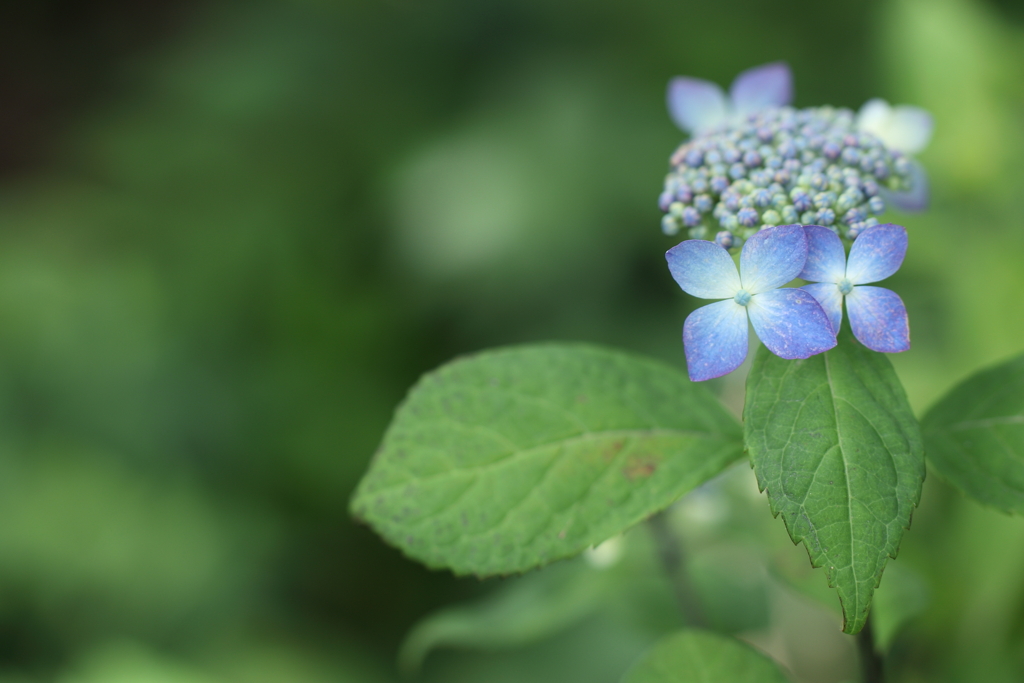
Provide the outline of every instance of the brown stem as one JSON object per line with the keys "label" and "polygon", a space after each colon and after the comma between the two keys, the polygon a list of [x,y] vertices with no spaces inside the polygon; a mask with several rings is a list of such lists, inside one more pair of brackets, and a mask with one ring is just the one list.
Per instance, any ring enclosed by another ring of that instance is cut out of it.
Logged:
{"label": "brown stem", "polygon": [[856,636],[862,676],[864,683],[884,683],[884,661],[882,656],[875,647],[871,616],[869,616],[864,627]]}
{"label": "brown stem", "polygon": [[687,623],[692,627],[702,628],[707,626],[704,613],[697,596],[686,574],[685,561],[685,552],[681,541],[671,528],[667,518],[667,511],[661,511],[648,519],[648,524],[654,537],[662,564],[669,579],[678,605]]}

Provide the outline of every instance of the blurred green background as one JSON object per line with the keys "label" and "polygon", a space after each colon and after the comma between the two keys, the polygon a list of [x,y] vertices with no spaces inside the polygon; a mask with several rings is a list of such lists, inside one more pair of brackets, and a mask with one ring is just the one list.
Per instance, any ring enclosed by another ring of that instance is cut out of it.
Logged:
{"label": "blurred green background", "polygon": [[[811,0],[697,2],[581,0],[304,0],[151,2],[50,0],[6,9],[0,32],[0,376],[0,681],[82,683],[377,683],[402,680],[395,662],[404,637],[419,623],[402,656],[414,679],[434,683],[613,682],[652,640],[681,624],[644,526],[590,556],[512,580],[480,582],[421,569],[349,519],[346,503],[397,403],[418,375],[455,355],[494,345],[551,338],[615,344],[683,366],[680,325],[696,302],[677,290],[665,267],[656,200],[670,153],[682,138],[665,114],[664,88],[671,75],[688,74],[727,83],[743,68],[784,58],[796,72],[796,104],[858,107],[873,96],[929,108],[937,118],[934,142],[921,158],[933,178],[933,207],[924,215],[896,216],[912,234],[907,263],[891,283],[910,309],[914,348],[893,359],[918,412],[971,371],[1024,351],[1024,10],[1007,0]],[[932,475],[898,561],[886,573],[875,610],[896,681],[1024,681],[1024,521],[979,508]],[[857,675],[851,640],[840,633],[837,601],[757,493],[743,464],[675,506],[668,520],[692,550],[689,570],[715,627],[753,642],[789,666],[797,682],[839,683]],[[734,410],[742,403],[742,377],[715,386]]]}

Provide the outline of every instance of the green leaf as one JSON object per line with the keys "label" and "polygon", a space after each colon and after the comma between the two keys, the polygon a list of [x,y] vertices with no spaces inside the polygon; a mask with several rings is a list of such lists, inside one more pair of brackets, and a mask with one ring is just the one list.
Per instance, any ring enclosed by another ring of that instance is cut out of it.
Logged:
{"label": "green leaf", "polygon": [[399,668],[406,673],[417,672],[429,651],[442,646],[495,650],[520,647],[559,632],[596,610],[619,579],[614,574],[590,566],[581,559],[546,567],[543,571],[509,579],[492,593],[474,602],[446,607],[426,617],[414,626],[402,644],[399,654]]}
{"label": "green leaf", "polygon": [[928,412],[921,422],[930,462],[941,475],[964,492],[981,502],[1006,512],[1024,513],[1024,354],[1002,364],[978,373],[956,387]]}
{"label": "green leaf", "polygon": [[703,631],[684,630],[663,638],[648,651],[623,679],[621,683],[787,683],[788,679],[773,661],[740,641]]}
{"label": "green leaf", "polygon": [[493,575],[521,572],[579,552],[639,522],[713,476],[742,455],[740,426],[705,388],[691,383],[681,372],[660,363],[591,346],[550,344],[495,350],[455,361],[424,377],[401,405],[352,501],[352,512],[408,555],[433,567],[447,567],[459,574]]}
{"label": "green leaf", "polygon": [[760,347],[748,378],[744,415],[746,440],[761,490],[767,489],[773,515],[781,514],[792,540],[806,546],[813,567],[825,567],[828,581],[838,592],[844,616],[844,632],[856,633],[862,629],[888,557],[895,558],[904,531],[919,500],[925,472],[921,433],[894,370],[886,356],[868,350],[844,333],[837,348],[804,360],[783,360]]}

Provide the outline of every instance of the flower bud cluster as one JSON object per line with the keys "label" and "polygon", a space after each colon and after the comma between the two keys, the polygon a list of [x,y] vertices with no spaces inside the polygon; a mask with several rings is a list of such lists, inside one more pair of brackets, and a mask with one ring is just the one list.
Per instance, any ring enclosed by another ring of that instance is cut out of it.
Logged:
{"label": "flower bud cluster", "polygon": [[691,239],[711,239],[727,249],[735,249],[760,229],[783,224],[810,224],[826,226],[850,241],[867,228],[878,223],[877,217],[887,208],[879,192],[882,187],[899,192],[911,189],[910,161],[899,152],[887,149],[874,135],[856,130],[853,111],[826,107],[797,110],[790,107],[764,109],[741,120],[700,135],[685,143],[674,153],[659,204],[663,213],[662,230],[671,236],[686,228]]}

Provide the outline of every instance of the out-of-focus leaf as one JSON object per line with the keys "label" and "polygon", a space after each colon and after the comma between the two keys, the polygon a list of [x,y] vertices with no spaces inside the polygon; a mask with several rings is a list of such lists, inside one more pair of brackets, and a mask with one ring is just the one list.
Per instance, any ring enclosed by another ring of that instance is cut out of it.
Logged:
{"label": "out-of-focus leaf", "polygon": [[514,579],[486,597],[472,603],[445,608],[428,616],[414,627],[405,640],[399,654],[399,668],[407,672],[417,671],[428,652],[440,646],[483,649],[495,649],[519,647],[559,631],[592,612],[604,598],[615,579],[614,575],[580,561],[572,561],[551,566],[542,571]]}
{"label": "out-of-focus leaf", "polygon": [[935,405],[923,418],[922,425],[929,460],[938,472],[962,491],[984,504],[1009,512],[1024,513],[1024,355],[976,374],[957,386]]}
{"label": "out-of-focus leaf", "polygon": [[89,654],[72,672],[60,677],[58,683],[224,683],[224,679],[213,676],[180,662],[166,659],[135,643],[125,642],[106,645]]}
{"label": "out-of-focus leaf", "polygon": [[[95,635],[103,621],[80,622],[68,617],[72,604],[104,615],[105,622],[136,630],[156,619],[175,620],[213,603],[222,613],[234,608],[256,580],[250,565],[261,559],[261,547],[273,539],[265,520],[255,513],[244,524],[226,514],[183,476],[148,477],[135,472],[110,455],[100,451],[42,448],[22,453],[8,444],[0,463],[0,554],[7,559],[0,565],[0,583],[19,586],[19,598],[36,606],[45,619],[73,633],[76,627]],[[0,608],[0,614],[11,608],[9,603]]]}
{"label": "out-of-focus leaf", "polygon": [[719,472],[741,455],[740,427],[711,394],[671,367],[638,357],[584,345],[543,345],[499,350],[457,360],[424,377],[401,406],[353,500],[352,511],[405,553],[433,567],[447,567],[460,574],[494,575],[524,571],[579,552],[639,522]]}
{"label": "out-of-focus leaf", "polygon": [[760,487],[767,490],[773,514],[781,514],[793,541],[803,542],[815,567],[825,566],[829,584],[837,589],[844,614],[844,632],[860,632],[888,557],[895,557],[904,531],[919,500],[925,471],[920,431],[895,372],[885,355],[869,351],[844,333],[836,349],[804,360],[783,360],[760,347],[748,379],[747,402],[744,410],[746,439]]}
{"label": "out-of-focus leaf", "polygon": [[332,639],[326,647],[321,643],[304,642],[279,633],[277,639],[243,637],[236,642],[237,634],[232,634],[236,637],[227,642],[216,642],[203,660],[220,678],[231,683],[392,683],[396,680],[391,662],[380,661],[358,643],[344,639]]}
{"label": "out-of-focus leaf", "polygon": [[694,554],[689,564],[688,570],[708,622],[718,631],[733,633],[767,627],[769,619],[769,606],[766,580],[767,576],[762,559],[753,549],[735,544],[722,544]]}
{"label": "out-of-focus leaf", "polygon": [[875,594],[872,610],[873,632],[876,645],[882,651],[887,650],[896,636],[907,621],[920,614],[929,606],[929,591],[924,579],[909,567],[900,562],[894,562],[886,568],[885,583],[880,585]]}
{"label": "out-of-focus leaf", "polygon": [[659,641],[623,678],[623,683],[786,683],[788,679],[772,660],[740,641],[702,631],[688,630],[673,634]]}

